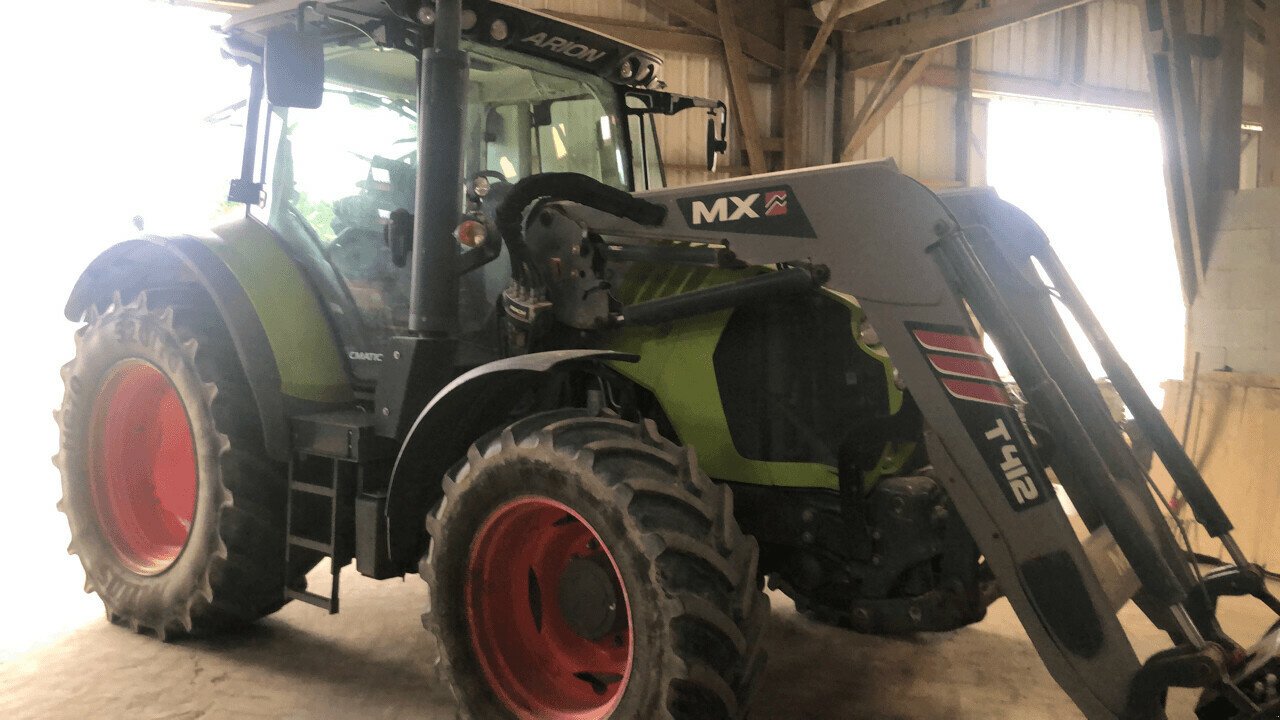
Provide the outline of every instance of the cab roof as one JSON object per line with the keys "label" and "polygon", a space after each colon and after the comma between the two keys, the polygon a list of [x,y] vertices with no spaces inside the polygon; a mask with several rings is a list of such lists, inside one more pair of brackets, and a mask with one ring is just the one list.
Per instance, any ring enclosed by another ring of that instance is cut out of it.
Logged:
{"label": "cab roof", "polygon": [[[660,88],[661,59],[655,54],[617,39],[543,13],[491,0],[464,0],[463,37],[482,44],[536,56],[597,75],[616,84],[636,87]],[[339,36],[360,32],[372,36],[381,44],[415,52],[431,42],[431,29],[408,17],[408,8],[418,3],[377,0],[319,0],[318,11],[306,10],[307,25],[318,33]],[[269,0],[254,6],[233,12],[223,27],[233,54],[250,62],[258,62],[266,34],[275,29],[296,23],[299,0]],[[396,7],[405,8],[405,14],[397,14]]]}

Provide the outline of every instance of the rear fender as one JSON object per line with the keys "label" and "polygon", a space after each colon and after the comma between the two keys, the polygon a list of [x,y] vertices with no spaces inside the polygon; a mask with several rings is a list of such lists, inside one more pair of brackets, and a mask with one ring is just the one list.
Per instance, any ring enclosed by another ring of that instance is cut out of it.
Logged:
{"label": "rear fender", "polygon": [[114,245],[93,260],[81,275],[71,293],[64,312],[68,319],[79,322],[92,304],[105,305],[116,291],[126,298],[146,289],[199,284],[213,302],[230,336],[256,404],[267,454],[275,460],[287,461],[291,455],[288,416],[351,403],[354,397],[342,356],[326,316],[306,278],[266,227],[249,218],[218,227],[210,237],[178,236],[148,236]]}
{"label": "rear fender", "polygon": [[402,445],[393,469],[388,490],[387,513],[390,556],[397,567],[412,568],[425,549],[426,536],[423,519],[441,494],[441,480],[452,465],[465,455],[469,446],[485,433],[502,424],[523,395],[520,390],[535,385],[548,374],[569,366],[613,361],[634,362],[639,356],[614,351],[577,349],[544,352],[507,358],[478,367],[458,377],[437,394],[414,422]]}

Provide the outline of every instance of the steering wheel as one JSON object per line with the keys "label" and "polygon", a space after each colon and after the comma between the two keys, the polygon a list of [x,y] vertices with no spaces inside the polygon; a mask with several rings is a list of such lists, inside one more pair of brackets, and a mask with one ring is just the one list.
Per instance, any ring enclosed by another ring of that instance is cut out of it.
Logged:
{"label": "steering wheel", "polygon": [[364,227],[349,226],[343,229],[325,251],[325,255],[344,277],[360,280],[368,280],[378,276],[388,263],[384,256],[386,252],[380,232]]}
{"label": "steering wheel", "polygon": [[480,207],[483,214],[490,223],[496,225],[496,210],[513,186],[507,179],[505,174],[494,170],[484,169],[471,174],[471,179],[483,177],[490,180],[489,190],[484,197],[480,199]]}

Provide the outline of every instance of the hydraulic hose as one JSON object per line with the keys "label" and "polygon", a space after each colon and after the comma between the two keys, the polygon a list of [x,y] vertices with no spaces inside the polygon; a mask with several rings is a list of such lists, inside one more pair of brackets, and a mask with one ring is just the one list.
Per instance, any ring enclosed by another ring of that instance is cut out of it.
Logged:
{"label": "hydraulic hose", "polygon": [[513,259],[513,273],[522,273],[521,268],[533,269],[532,260],[523,239],[522,217],[526,207],[539,198],[570,201],[651,227],[661,224],[666,216],[666,207],[637,198],[625,191],[608,185],[580,173],[562,172],[534,174],[516,183],[499,206],[495,214],[497,228]]}

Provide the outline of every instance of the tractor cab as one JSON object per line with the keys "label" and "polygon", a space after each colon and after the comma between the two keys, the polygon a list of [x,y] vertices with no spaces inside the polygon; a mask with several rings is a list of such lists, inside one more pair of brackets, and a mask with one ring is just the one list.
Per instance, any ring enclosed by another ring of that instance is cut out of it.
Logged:
{"label": "tractor cab", "polygon": [[[248,124],[244,166],[258,171],[233,182],[232,200],[242,201],[302,259],[322,290],[343,340],[353,375],[364,385],[376,383],[385,342],[408,326],[411,300],[411,239],[419,154],[419,113],[431,100],[419,103],[419,48],[431,45],[431,24],[410,23],[395,13],[395,3],[352,2],[295,4],[291,2],[235,16],[225,29],[231,58],[265,57],[265,73],[254,75],[261,118]],[[462,187],[455,188],[463,218],[454,233],[467,266],[459,275],[458,311],[459,365],[477,365],[499,357],[495,302],[511,279],[511,264],[496,227],[495,210],[516,181],[537,173],[573,172],[623,190],[658,189],[665,183],[653,116],[699,106],[719,117],[718,131],[723,138],[724,104],[661,92],[657,56],[546,15],[492,2],[470,3],[462,18],[462,49],[469,55],[463,120]],[[316,96],[303,103],[296,100],[299,90],[315,83]],[[422,142],[429,153],[434,142],[452,142],[427,132]],[[298,68],[308,65],[323,75],[307,78]]]}

